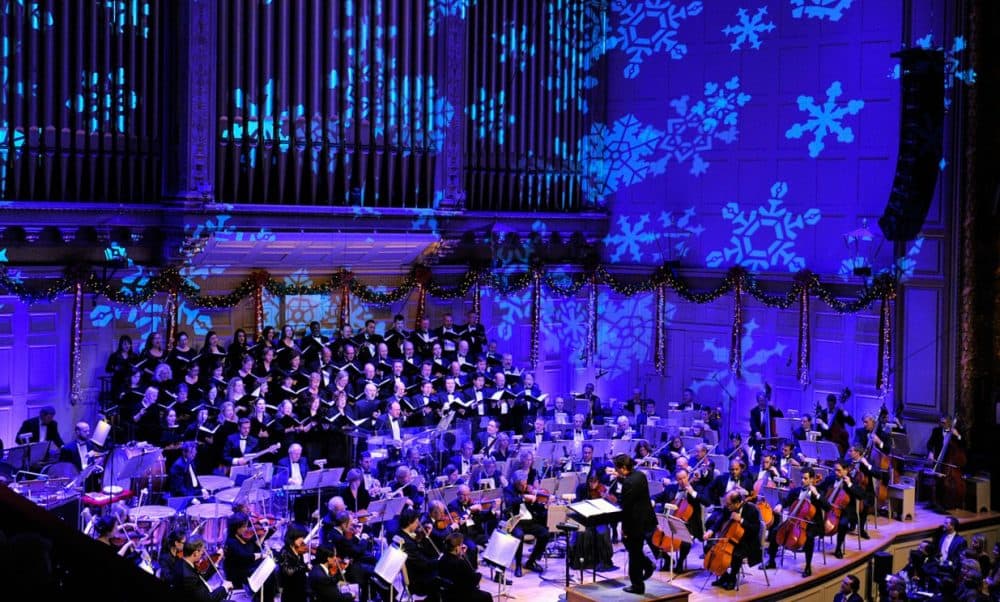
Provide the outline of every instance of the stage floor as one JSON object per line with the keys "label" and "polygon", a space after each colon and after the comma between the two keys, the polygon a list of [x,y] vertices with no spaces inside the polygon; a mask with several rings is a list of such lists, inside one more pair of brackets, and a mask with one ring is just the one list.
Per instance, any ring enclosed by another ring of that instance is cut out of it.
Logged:
{"label": "stage floor", "polygon": [[[869,524],[870,540],[861,540],[855,535],[846,540],[845,558],[838,560],[832,555],[833,545],[831,537],[825,560],[817,545],[811,578],[803,579],[800,573],[804,565],[804,555],[786,555],[783,561],[779,558],[778,569],[768,571],[769,586],[759,566],[749,569],[739,591],[728,591],[708,584],[715,578],[702,569],[701,545],[696,543],[687,560],[688,569],[697,568],[675,578],[671,584],[690,592],[689,601],[728,600],[757,600],[767,598],[778,599],[795,591],[824,582],[895,543],[928,537],[932,531],[940,525],[946,515],[936,513],[918,504],[915,520],[902,522],[880,517],[876,528]],[[512,571],[507,571],[513,582],[510,593],[520,600],[535,602],[553,602],[564,598],[565,566],[563,558],[547,558],[547,570],[541,575],[526,572],[522,578],[512,578]],[[629,582],[625,569],[626,554],[622,543],[614,545],[614,563],[619,570],[596,574],[598,580],[616,579],[624,585]],[[973,513],[959,510],[951,512],[961,521],[960,533],[973,523],[1000,521],[1000,513]],[[493,594],[497,594],[497,586],[482,569],[481,589]],[[651,579],[665,582],[669,581],[669,572],[657,571]],[[571,571],[571,586],[580,584],[580,571]],[[585,571],[583,583],[592,583],[591,571]],[[619,599],[640,598],[622,592]]]}

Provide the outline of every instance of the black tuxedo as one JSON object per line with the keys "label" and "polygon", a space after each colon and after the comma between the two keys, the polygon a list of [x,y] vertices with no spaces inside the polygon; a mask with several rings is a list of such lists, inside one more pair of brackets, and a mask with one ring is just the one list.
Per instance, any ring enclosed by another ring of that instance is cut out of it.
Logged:
{"label": "black tuxedo", "polygon": [[435,589],[434,580],[438,570],[438,556],[429,539],[425,537],[418,541],[401,529],[392,540],[398,541],[403,552],[407,553],[406,566],[409,578],[409,591],[414,594],[421,595],[430,595]]}
{"label": "black tuxedo", "polygon": [[[757,435],[758,432],[763,437],[767,437],[770,426],[763,420],[764,412],[761,407],[758,405],[751,409],[750,418],[750,443],[758,446],[761,442]],[[767,409],[769,422],[774,419],[783,417],[783,411],[768,404]],[[777,432],[771,432],[770,435],[772,439],[768,444],[775,444],[773,438],[777,437]]]}
{"label": "black tuxedo", "polygon": [[243,457],[255,451],[258,444],[258,439],[249,435],[246,439],[245,451],[240,450],[240,437],[239,433],[235,433],[226,438],[223,450],[223,457],[226,464],[231,465],[235,459]]}
{"label": "black tuxedo", "polygon": [[[523,442],[526,444],[534,444],[537,442],[536,431],[532,428],[524,433]],[[543,431],[541,441],[544,442],[549,442],[554,440],[551,433],[547,431]]]}
{"label": "black tuxedo", "polygon": [[[762,559],[762,552],[760,544],[760,532],[761,522],[759,510],[755,504],[745,503],[740,508],[740,513],[744,535],[740,541],[735,547],[733,554],[733,560],[730,570],[733,575],[737,573],[744,559],[748,559],[750,566],[754,566],[760,563]],[[717,509],[708,520],[708,527],[713,533],[713,537],[717,536],[721,529],[731,517],[732,512],[723,506]],[[712,548],[710,543],[707,548]]]}
{"label": "black tuxedo", "polygon": [[621,489],[619,503],[622,510],[621,519],[622,536],[628,554],[629,564],[629,578],[633,587],[642,590],[644,586],[644,572],[650,568],[651,563],[643,552],[643,546],[651,536],[657,524],[650,497],[647,478],[643,472],[634,471],[623,478],[619,478]]}
{"label": "black tuxedo", "polygon": [[967,543],[965,539],[956,533],[951,542],[945,555],[940,554],[941,544],[945,536],[943,529],[939,528],[933,537],[932,546],[930,550],[930,558],[937,558],[941,564],[947,564],[953,568],[958,567],[961,563],[965,551],[967,547]]}
{"label": "black tuxedo", "polygon": [[[182,457],[174,462],[169,471],[168,484],[168,490],[171,496],[180,497],[200,496],[202,493],[202,487],[196,476],[193,483],[190,475],[192,471],[188,468],[193,464]],[[196,467],[194,472],[197,473]]]}
{"label": "black tuxedo", "polygon": [[226,599],[228,595],[225,589],[220,586],[214,590],[210,591],[195,569],[185,560],[181,560],[178,564],[177,578],[178,590],[178,599],[189,600],[196,602],[220,602]]}
{"label": "black tuxedo", "polygon": [[[289,456],[284,456],[278,460],[276,469],[273,479],[272,487],[278,488],[287,484],[291,474],[291,462]],[[306,457],[302,456],[298,461],[299,471],[302,479],[304,480],[308,472],[309,463]]]}
{"label": "black tuxedo", "polygon": [[[936,458],[940,453],[943,443],[944,434],[941,427],[939,426],[933,428],[927,445],[927,449],[929,453],[933,454]],[[956,445],[961,448],[964,448],[964,440],[953,436],[951,436],[949,445]]]}
{"label": "black tuxedo", "polygon": [[307,589],[310,594],[310,599],[316,602],[353,602],[352,595],[341,593],[339,587],[339,580],[335,577],[329,574],[324,566],[316,563],[309,572],[307,579]]}
{"label": "black tuxedo", "polygon": [[[722,499],[726,492],[731,476],[729,473],[723,473],[713,479],[709,485],[707,491],[707,495],[710,502],[715,505],[722,505]],[[753,488],[753,479],[749,473],[743,472],[736,484],[745,491],[751,491]]]}
{"label": "black tuxedo", "polygon": [[[85,466],[81,461],[80,454],[78,450],[78,441],[75,439],[62,446],[59,455],[59,461],[71,463],[78,471],[82,471]],[[88,440],[84,442],[84,446],[87,452],[93,451],[97,449],[95,444],[92,441]]]}
{"label": "black tuxedo", "polygon": [[479,589],[478,585],[482,575],[474,569],[468,560],[464,557],[446,553],[439,561],[439,575],[448,584],[447,589],[448,595],[447,600],[464,600],[468,602],[489,602],[493,599],[490,594]]}
{"label": "black tuxedo", "polygon": [[[30,443],[36,443],[40,441],[39,437],[41,424],[40,419],[38,416],[28,419],[23,422],[17,433],[15,440],[15,444],[20,443],[19,437],[23,434],[31,434]],[[64,447],[64,442],[59,433],[57,421],[53,420],[46,426],[46,440],[51,442],[58,448]]]}

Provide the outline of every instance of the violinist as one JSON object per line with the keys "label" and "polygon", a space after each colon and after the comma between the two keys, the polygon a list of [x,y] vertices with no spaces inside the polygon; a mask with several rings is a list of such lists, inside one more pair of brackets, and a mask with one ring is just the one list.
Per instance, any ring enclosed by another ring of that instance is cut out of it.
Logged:
{"label": "violinist", "polygon": [[492,598],[490,594],[479,589],[478,585],[482,575],[475,570],[475,564],[469,562],[466,553],[467,541],[458,533],[452,533],[444,541],[444,553],[440,561],[439,568],[440,577],[448,583],[448,594],[447,600],[465,600],[471,602],[491,602]]}
{"label": "violinist", "polygon": [[386,488],[391,495],[399,492],[406,500],[406,505],[413,508],[419,508],[423,506],[424,496],[423,486],[418,487],[413,484],[413,471],[408,467],[404,465],[397,467],[395,475],[395,480],[389,483]]}
{"label": "violinist", "polygon": [[562,438],[568,440],[575,442],[582,442],[590,439],[591,437],[590,432],[585,429],[585,417],[582,413],[573,414],[573,422],[572,426],[564,431]]}
{"label": "violinist", "polygon": [[730,463],[730,469],[728,474],[724,475],[720,475],[713,480],[708,487],[707,494],[709,500],[716,505],[721,505],[725,496],[733,490],[741,491],[745,496],[753,487],[754,481],[751,476],[746,470],[746,465],[743,461],[734,459]]}
{"label": "violinist", "polygon": [[203,578],[195,567],[200,563],[205,553],[205,541],[199,536],[191,536],[183,545],[183,559],[178,565],[179,569],[177,578],[179,585],[176,591],[178,599],[199,602],[220,602],[228,597],[233,588],[233,584],[229,580],[224,580],[221,586],[213,590]]}
{"label": "violinist", "polygon": [[339,558],[350,562],[343,573],[348,582],[359,584],[361,602],[365,602],[367,598],[368,583],[374,573],[376,559],[370,544],[371,540],[369,536],[363,533],[363,525],[356,521],[350,512],[341,510],[334,517],[335,526],[328,534],[328,540],[338,552]]}
{"label": "violinist", "polygon": [[[568,556],[572,569],[580,569],[589,568],[594,565],[595,560],[593,556],[596,549],[596,570],[601,572],[617,570],[613,563],[613,552],[609,524],[587,526],[586,531],[574,533],[570,543],[572,553]],[[577,486],[575,499],[579,501],[604,498],[607,493],[607,486],[601,483],[601,474],[596,471],[591,471],[587,476],[586,481]],[[598,539],[594,546],[593,538]],[[577,564],[582,558],[584,563]]]}
{"label": "violinist", "polygon": [[[703,530],[702,509],[704,500],[690,481],[688,469],[682,467],[675,470],[675,483],[667,486],[657,499],[662,499],[664,503],[671,503],[679,508],[668,513],[683,517],[689,511],[685,511],[685,506],[689,509],[690,515],[684,520],[687,527],[694,538],[701,540],[704,536]],[[673,573],[678,574],[686,571],[685,561],[691,549],[691,543],[685,541],[681,543],[676,563],[673,567]],[[667,571],[671,569],[671,557],[667,556],[661,570]]]}
{"label": "violinist", "polygon": [[398,517],[399,530],[392,539],[393,544],[397,545],[407,556],[405,565],[409,579],[409,589],[411,594],[426,596],[431,594],[436,590],[434,580],[437,573],[441,554],[420,524],[420,516],[418,511],[405,507]]}
{"label": "violinist", "polygon": [[797,450],[796,444],[791,441],[784,441],[781,447],[781,453],[777,464],[779,472],[782,478],[789,479],[793,468],[798,468],[802,467],[804,458],[803,454]]}
{"label": "violinist", "polygon": [[645,582],[653,573],[655,566],[645,555],[643,550],[644,544],[650,543],[651,536],[656,527],[656,520],[650,498],[647,478],[645,474],[635,470],[634,460],[626,454],[619,454],[614,459],[614,470],[616,474],[616,480],[621,492],[617,497],[622,511],[621,527],[622,539],[628,554],[630,585],[623,588],[626,593],[644,594],[645,590]]}
{"label": "violinist", "polygon": [[527,562],[523,566],[528,570],[541,573],[545,570],[538,563],[551,537],[546,525],[545,517],[537,515],[538,508],[537,497],[533,488],[529,488],[529,480],[528,473],[523,468],[514,472],[511,483],[502,491],[504,516],[509,523],[519,516],[527,505],[531,515],[530,519],[518,519],[513,529],[509,529],[510,534],[521,541],[515,556],[515,577],[522,577],[523,538],[527,533],[535,537],[535,543]]}
{"label": "violinist", "polygon": [[649,442],[645,439],[639,439],[635,445],[634,454],[634,460],[637,466],[648,468],[659,468],[659,459],[653,455],[653,451]]}
{"label": "violinist", "polygon": [[863,495],[861,499],[860,522],[860,536],[864,539],[869,539],[870,537],[866,530],[867,517],[873,513],[876,499],[873,478],[884,482],[888,477],[887,472],[874,467],[864,455],[864,448],[859,445],[854,445],[849,448],[849,458],[851,465],[851,476],[862,485]]}
{"label": "violinist", "polygon": [[684,447],[683,441],[679,435],[675,435],[670,440],[659,456],[660,465],[672,472],[677,468],[678,459],[683,457],[686,461],[688,454]]}
{"label": "violinist", "polygon": [[320,546],[316,552],[314,564],[307,577],[307,590],[314,602],[353,602],[353,594],[344,591],[341,586],[345,582],[341,571],[346,561],[342,561],[337,554],[337,550],[326,546]]}
{"label": "violinist", "polygon": [[690,468],[690,479],[696,490],[702,491],[706,489],[715,477],[715,468],[714,461],[708,457],[709,446],[704,443],[700,443],[695,446],[694,455],[688,461]]}
{"label": "violinist", "polygon": [[744,559],[748,559],[751,567],[762,562],[759,534],[761,519],[756,505],[745,503],[745,497],[741,492],[733,490],[727,493],[724,499],[724,506],[716,510],[709,519],[704,537],[706,544],[706,562],[708,551],[717,544],[717,540],[712,537],[723,530],[731,520],[743,527],[743,536],[735,542],[730,567],[711,584],[727,590],[735,589],[740,568]]}
{"label": "violinist", "polygon": [[830,513],[825,522],[832,522],[832,516],[837,516],[836,537],[836,547],[834,556],[841,560],[844,556],[844,543],[847,533],[857,526],[858,517],[856,507],[856,501],[864,497],[864,491],[851,478],[849,474],[851,470],[850,463],[839,459],[834,465],[834,472],[823,481],[819,488],[824,498],[831,506]]}
{"label": "violinist", "polygon": [[450,514],[459,518],[460,526],[458,530],[474,543],[468,547],[487,545],[489,536],[496,527],[498,521],[493,512],[484,508],[481,504],[473,503],[470,486],[466,485],[459,485],[457,497],[447,507]]}
{"label": "violinist", "polygon": [[[224,545],[225,563],[226,576],[236,587],[241,588],[247,585],[250,576],[267,554],[261,545],[248,515],[242,512],[236,512],[227,519],[228,535]],[[263,599],[267,602],[274,601],[275,590],[274,575],[265,582],[263,589]]]}
{"label": "violinist", "polygon": [[730,461],[735,460],[740,460],[745,464],[750,464],[748,453],[743,443],[742,435],[737,432],[732,432],[729,437],[730,445],[722,452]]}
{"label": "violinist", "polygon": [[180,586],[180,565],[182,561],[184,544],[187,538],[186,532],[180,528],[166,534],[162,541],[158,559],[159,572],[158,576],[172,590]]}
{"label": "violinist", "polygon": [[469,484],[473,489],[502,488],[507,486],[508,482],[497,465],[497,461],[493,458],[488,456],[483,458],[482,465],[482,470],[473,472],[471,480]]}
{"label": "violinist", "polygon": [[342,496],[349,510],[356,513],[367,509],[371,501],[371,497],[364,485],[364,481],[362,473],[360,469],[355,468],[348,471],[345,480],[347,485],[343,491]]}
{"label": "violinist", "polygon": [[279,581],[281,588],[281,602],[305,602],[307,598],[307,577],[309,570],[305,560],[305,555],[308,551],[308,546],[305,541],[307,534],[303,529],[296,527],[288,527],[284,537],[284,545],[278,555],[277,561],[279,568]]}
{"label": "violinist", "polygon": [[[461,532],[461,522],[458,515],[452,516],[443,501],[435,500],[430,503],[428,512],[429,534],[438,550],[444,550],[445,540],[451,533]],[[470,563],[474,566],[478,566],[478,549],[474,540],[468,538],[466,542],[467,556]]]}
{"label": "violinist", "polygon": [[[773,509],[776,517],[781,516],[782,507],[788,509],[790,515],[785,521],[798,521],[804,525],[805,539],[803,547],[806,563],[802,573],[803,578],[811,576],[811,563],[813,558],[815,538],[824,534],[824,511],[829,508],[829,503],[821,496],[817,486],[819,482],[815,469],[811,467],[807,467],[802,470],[801,485],[790,490]],[[776,568],[775,558],[780,539],[776,535],[783,523],[778,519],[769,531],[768,562],[765,568],[772,569]],[[807,514],[809,505],[815,511],[811,520],[804,518]],[[794,512],[800,516],[790,516]]]}

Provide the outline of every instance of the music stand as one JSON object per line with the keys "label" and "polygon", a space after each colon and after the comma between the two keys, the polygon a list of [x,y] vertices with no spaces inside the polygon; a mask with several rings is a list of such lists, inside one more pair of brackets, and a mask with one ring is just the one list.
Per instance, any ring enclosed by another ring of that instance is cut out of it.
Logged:
{"label": "music stand", "polygon": [[[621,509],[602,498],[579,501],[568,506],[571,511],[579,517],[578,521],[586,527],[595,527],[602,524],[608,524],[618,519],[621,513]],[[596,578],[598,559],[598,543],[595,529],[595,535],[592,539],[593,543],[593,562],[592,579],[596,584]]]}
{"label": "music stand", "polygon": [[[134,456],[127,461],[117,477],[117,480],[130,480],[136,478],[140,478],[145,475],[155,466],[162,455],[160,448],[149,448]],[[149,482],[146,487],[149,487]]]}
{"label": "music stand", "polygon": [[4,457],[4,461],[19,470],[28,470],[30,465],[29,463],[30,453],[30,444],[12,447],[5,450]]}
{"label": "music stand", "polygon": [[267,555],[261,562],[249,577],[247,585],[253,594],[260,593],[262,602],[264,598],[263,586],[277,566],[277,564],[271,555]]}
{"label": "music stand", "polygon": [[342,467],[334,469],[321,469],[313,471],[309,471],[303,479],[303,483],[301,487],[301,491],[307,491],[315,488],[317,497],[317,513],[321,519],[323,515],[322,510],[321,495],[323,487],[334,487],[339,485],[339,478],[343,471]]}
{"label": "music stand", "polygon": [[[693,536],[690,532],[685,522],[675,517],[663,514],[657,514],[656,517],[659,528],[665,533],[669,533],[673,540],[678,540],[689,545],[693,544]],[[675,555],[671,560],[670,576],[668,581],[672,581],[675,577],[675,569],[679,555]],[[679,550],[674,551],[679,553]]]}
{"label": "music stand", "polygon": [[49,456],[50,448],[54,445],[51,441],[28,443],[29,451],[29,466],[37,466],[42,464]]}
{"label": "music stand", "polygon": [[800,448],[806,457],[815,459],[819,462],[833,462],[840,459],[840,454],[839,449],[835,443],[830,441],[811,441],[805,440],[799,442]]}
{"label": "music stand", "polygon": [[497,580],[498,584],[497,598],[515,598],[509,593],[508,580],[506,575],[508,567],[513,561],[520,543],[519,539],[497,528],[493,533],[488,541],[486,549],[483,554],[483,559],[487,565],[501,572]]}
{"label": "music stand", "polygon": [[379,578],[387,587],[389,591],[389,602],[393,602],[396,590],[394,583],[405,566],[407,555],[400,548],[393,546],[387,546],[381,554],[373,571],[373,575]]}

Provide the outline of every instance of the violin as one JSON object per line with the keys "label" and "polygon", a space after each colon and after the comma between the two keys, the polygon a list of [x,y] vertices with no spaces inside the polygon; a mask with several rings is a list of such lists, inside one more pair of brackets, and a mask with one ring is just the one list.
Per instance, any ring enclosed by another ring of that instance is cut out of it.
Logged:
{"label": "violin", "polygon": [[218,564],[223,556],[223,552],[221,548],[213,553],[204,553],[197,563],[194,566],[198,573],[204,576],[214,569],[218,572]]}

